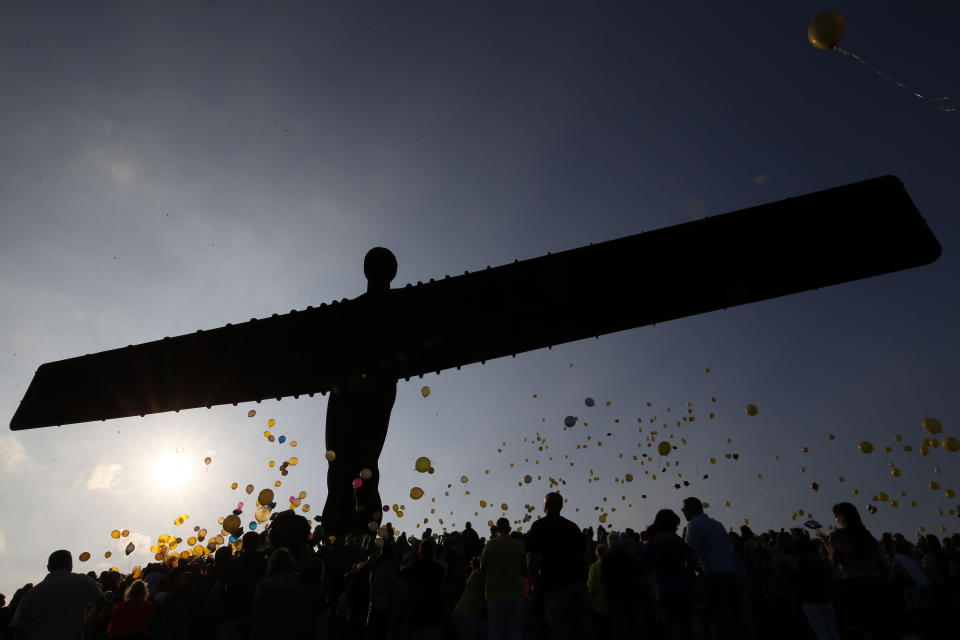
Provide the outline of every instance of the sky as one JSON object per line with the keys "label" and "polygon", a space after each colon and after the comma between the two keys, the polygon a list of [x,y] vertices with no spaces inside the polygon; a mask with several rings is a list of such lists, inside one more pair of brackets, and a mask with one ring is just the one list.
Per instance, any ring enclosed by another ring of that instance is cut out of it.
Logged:
{"label": "sky", "polygon": [[[37,367],[47,362],[297,309],[363,293],[362,259],[368,248],[386,245],[399,257],[396,286],[602,241],[887,174],[899,176],[944,248],[939,262],[918,269],[565,345],[401,383],[381,464],[383,501],[405,507],[385,517],[403,530],[484,525],[504,512],[514,521],[538,512],[552,476],[569,502],[563,512],[583,526],[646,527],[660,507],[678,510],[684,496],[700,496],[718,521],[761,529],[797,526],[810,515],[829,525],[832,504],[851,499],[873,532],[957,531],[956,503],[944,491],[960,487],[957,456],[938,448],[919,454],[925,416],[940,419],[945,435],[960,436],[956,398],[960,316],[956,168],[960,112],[942,112],[848,57],[809,46],[805,27],[823,5],[807,2],[568,3],[326,2],[1,2],[0,13],[0,422],[7,426]],[[267,463],[300,458],[277,490],[278,503],[305,490],[314,515],[325,498],[323,427],[326,397],[304,398],[0,434],[0,593],[42,578],[48,553],[60,547],[93,555],[78,571],[144,565],[158,534],[190,535],[194,526],[209,528],[244,500],[244,524],[253,512],[245,484],[271,488],[278,475]],[[960,98],[959,7],[944,2],[863,2],[834,6],[848,17],[842,46],[919,92]],[[268,442],[263,433],[270,418],[287,443]],[[417,474],[416,457],[429,456],[437,473]],[[568,303],[589,306],[592,292],[573,290]],[[654,450],[665,439],[679,447],[663,459]],[[856,450],[863,439],[876,445],[869,456]]]}

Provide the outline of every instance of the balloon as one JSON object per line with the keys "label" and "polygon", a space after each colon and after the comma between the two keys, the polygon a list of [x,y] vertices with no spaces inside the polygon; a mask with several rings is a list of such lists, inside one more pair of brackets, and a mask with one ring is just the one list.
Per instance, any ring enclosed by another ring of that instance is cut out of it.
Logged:
{"label": "balloon", "polygon": [[208,456],[204,460],[204,464],[206,465],[210,465],[212,461],[212,458]]}
{"label": "balloon", "polygon": [[415,469],[417,472],[424,473],[428,471],[431,466],[431,462],[430,459],[424,456],[418,457],[415,462]]}
{"label": "balloon", "polygon": [[182,446],[177,446],[175,452],[178,454],[183,453],[184,449],[184,447]]}
{"label": "balloon", "polygon": [[481,508],[486,508],[487,506],[487,502],[484,500],[480,500],[479,503]]}
{"label": "balloon", "polygon": [[892,468],[890,472],[892,476],[896,477],[900,477],[902,474],[901,470],[898,468]]}
{"label": "balloon", "polygon": [[255,514],[255,518],[258,523],[262,523],[270,519],[271,510],[269,506],[261,506],[256,510]]}
{"label": "balloon", "polygon": [[921,446],[919,450],[922,456],[927,456],[930,452],[929,448],[926,446]]}
{"label": "balloon", "polygon": [[932,481],[928,483],[928,487],[933,490],[939,490],[940,486],[938,482],[934,482]]}
{"label": "balloon", "polygon": [[79,554],[78,558],[80,562],[86,562],[90,557],[90,553],[88,552],[83,552]]}
{"label": "balloon", "polygon": [[291,457],[288,461],[289,465],[291,466],[295,466],[297,465],[299,461],[297,457]]}
{"label": "balloon", "polygon": [[878,500],[882,502],[887,502],[889,499],[889,495],[882,491],[878,492],[877,496],[876,496]]}
{"label": "balloon", "polygon": [[509,507],[510,506],[506,503],[501,503],[500,507],[501,511],[508,511]]}
{"label": "balloon", "polygon": [[336,456],[335,452],[333,450],[329,450],[325,452],[325,457],[328,462],[331,462],[335,460]]}
{"label": "balloon", "polygon": [[665,456],[669,454],[672,449],[671,445],[665,441],[661,441],[658,446],[658,451],[661,456]]}
{"label": "balloon", "polygon": [[584,402],[587,407],[591,407],[595,406],[595,400],[591,397],[587,397]]}
{"label": "balloon", "polygon": [[352,488],[356,490],[361,488],[363,484],[363,480],[358,477],[353,479],[352,484]]}
{"label": "balloon", "polygon": [[757,406],[753,404],[748,404],[745,408],[745,412],[750,416],[755,416],[758,414],[759,410]]}
{"label": "balloon", "polygon": [[276,420],[272,418],[267,421],[267,426],[268,428],[272,428],[276,424]]}
{"label": "balloon", "polygon": [[950,452],[955,452],[960,451],[960,440],[954,437],[945,437],[942,441],[942,445],[944,449]]}
{"label": "balloon", "polygon": [[133,542],[129,542],[125,549],[125,555],[129,556],[135,549],[135,546]]}
{"label": "balloon", "polygon": [[295,441],[291,441],[290,444],[291,447],[296,447],[297,445],[297,441],[293,440]]}
{"label": "balloon", "polygon": [[235,515],[231,514],[224,518],[223,524],[222,526],[224,531],[231,534],[239,528],[241,527],[241,523],[239,517]]}
{"label": "balloon", "polygon": [[414,487],[410,489],[409,494],[412,499],[417,500],[423,497],[424,491],[419,487]]}
{"label": "balloon", "polygon": [[873,444],[868,441],[861,441],[858,446],[858,450],[862,453],[869,454],[873,452],[874,448]]}
{"label": "balloon", "polygon": [[285,443],[286,439],[286,437],[285,435],[281,435],[280,437],[279,435],[278,442],[281,444]]}
{"label": "balloon", "polygon": [[256,411],[252,409],[248,411],[247,415],[251,418],[256,416]]}
{"label": "balloon", "polygon": [[365,468],[361,470],[360,474],[359,474],[361,479],[365,480],[369,480],[372,476],[372,471],[369,469]]}
{"label": "balloon", "polygon": [[113,530],[110,535],[114,539],[119,539],[120,537],[120,531],[118,530]]}
{"label": "balloon", "polygon": [[231,482],[231,489],[235,490],[236,489],[238,488],[238,484],[237,482],[233,482],[232,484]]}
{"label": "balloon", "polygon": [[808,39],[811,45],[822,50],[832,49],[838,45],[845,32],[845,17],[841,12],[829,10],[817,14],[810,23],[808,27]]}
{"label": "balloon", "polygon": [[123,537],[127,537],[129,534],[130,533],[129,530],[125,529],[121,532],[121,536]]}
{"label": "balloon", "polygon": [[422,397],[425,398],[429,396],[431,392],[431,390],[429,386],[424,385],[421,389],[420,392]]}
{"label": "balloon", "polygon": [[924,430],[933,435],[938,434],[942,431],[942,425],[938,419],[930,417],[926,417],[921,422],[921,426]]}
{"label": "balloon", "polygon": [[469,482],[469,478],[465,475],[464,475],[460,477],[460,482],[464,484],[468,483]]}
{"label": "balloon", "polygon": [[523,476],[523,482],[528,484],[532,482],[532,476],[528,474]]}
{"label": "balloon", "polygon": [[260,505],[267,505],[271,503],[274,498],[274,493],[272,489],[266,488],[259,492],[257,500]]}
{"label": "balloon", "polygon": [[573,416],[569,415],[564,418],[564,425],[567,427],[572,427],[576,424],[577,420],[577,418]]}
{"label": "balloon", "polygon": [[252,494],[254,487],[252,484],[248,484],[245,488],[246,493],[248,494]]}
{"label": "balloon", "polygon": [[957,495],[954,489],[949,489],[949,488],[945,490],[944,495],[948,498],[953,498]]}
{"label": "balloon", "polygon": [[106,551],[104,555],[104,558],[109,558],[112,556],[112,552],[110,551]]}

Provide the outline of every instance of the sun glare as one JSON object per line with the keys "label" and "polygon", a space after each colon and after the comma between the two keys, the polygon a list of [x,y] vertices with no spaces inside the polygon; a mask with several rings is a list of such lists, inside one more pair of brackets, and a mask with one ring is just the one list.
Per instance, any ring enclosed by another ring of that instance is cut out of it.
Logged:
{"label": "sun glare", "polygon": [[154,461],[152,469],[152,479],[157,486],[164,489],[179,489],[188,483],[192,477],[193,473],[188,457],[181,453],[171,453],[162,454]]}

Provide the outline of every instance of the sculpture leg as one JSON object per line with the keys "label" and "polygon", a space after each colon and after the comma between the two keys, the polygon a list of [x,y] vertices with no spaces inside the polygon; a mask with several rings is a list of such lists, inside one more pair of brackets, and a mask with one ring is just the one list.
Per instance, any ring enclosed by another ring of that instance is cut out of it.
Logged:
{"label": "sculpture leg", "polygon": [[[396,380],[377,381],[366,378],[355,384],[345,385],[337,392],[332,392],[328,403],[326,423],[326,447],[335,453],[335,459],[328,463],[327,483],[328,493],[322,517],[326,534],[341,537],[348,533],[369,533],[368,524],[380,510],[382,504],[378,489],[379,483],[379,456],[383,447],[396,394]],[[352,485],[364,469],[370,469],[372,476],[363,481],[360,488],[355,490]]]}

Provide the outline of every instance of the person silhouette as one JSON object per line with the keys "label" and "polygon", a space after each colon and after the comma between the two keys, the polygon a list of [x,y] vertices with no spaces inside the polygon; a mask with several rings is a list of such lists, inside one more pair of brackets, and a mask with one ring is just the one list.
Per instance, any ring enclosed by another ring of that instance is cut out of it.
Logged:
{"label": "person silhouette", "polygon": [[[347,533],[369,533],[368,523],[380,520],[382,503],[378,488],[380,475],[378,461],[383,448],[396,395],[397,380],[383,367],[374,366],[368,371],[344,381],[332,388],[327,406],[325,438],[327,450],[334,452],[334,459],[328,461],[327,484],[327,497],[321,517],[326,535],[341,537]],[[386,323],[381,309],[397,271],[397,259],[387,248],[375,247],[367,253],[364,260],[364,273],[368,281],[367,292],[351,302],[361,306],[362,325],[353,329],[365,337],[365,352],[372,356],[366,362],[377,362],[378,345],[383,341]],[[361,477],[362,470],[370,470],[369,477]]]}

